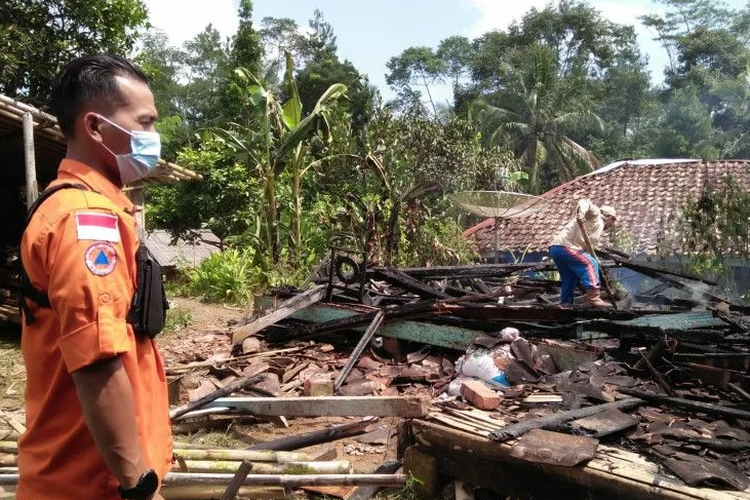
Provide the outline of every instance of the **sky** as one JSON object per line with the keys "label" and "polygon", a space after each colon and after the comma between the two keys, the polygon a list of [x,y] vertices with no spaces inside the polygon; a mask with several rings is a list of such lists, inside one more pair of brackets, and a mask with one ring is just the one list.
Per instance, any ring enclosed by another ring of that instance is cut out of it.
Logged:
{"label": "sky", "polygon": [[[339,58],[350,60],[360,72],[368,75],[371,83],[378,87],[386,101],[395,95],[385,82],[386,64],[390,58],[398,55],[405,49],[412,46],[426,46],[436,48],[442,39],[455,35],[463,35],[473,39],[492,29],[502,29],[521,17],[532,7],[543,8],[550,0],[253,0],[253,18],[257,26],[264,17],[287,17],[306,27],[316,8],[322,11],[325,19],[331,24],[337,39]],[[178,45],[191,38],[210,23],[226,36],[233,35],[237,27],[237,0],[144,0],[149,9],[151,25],[167,33],[173,45]],[[666,53],[657,42],[652,40],[654,34],[640,23],[638,17],[645,14],[662,12],[663,7],[650,0],[588,0],[590,4],[611,21],[635,26],[642,52],[648,57],[652,81],[658,83],[663,80],[663,70],[668,62]],[[435,102],[448,102],[451,98],[451,90],[447,85],[432,89]],[[727,4],[735,8],[744,7],[746,0],[728,0]]]}

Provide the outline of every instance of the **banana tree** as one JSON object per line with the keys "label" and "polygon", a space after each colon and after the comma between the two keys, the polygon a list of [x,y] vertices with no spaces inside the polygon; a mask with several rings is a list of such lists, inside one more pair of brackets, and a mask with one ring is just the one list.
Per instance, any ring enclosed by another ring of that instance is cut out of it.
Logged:
{"label": "banana tree", "polygon": [[384,197],[390,201],[390,210],[386,227],[386,265],[392,265],[398,255],[401,232],[399,226],[402,210],[410,204],[431,193],[442,194],[442,187],[437,181],[430,181],[412,182],[405,186],[397,186],[394,179],[392,179],[381,160],[373,154],[368,154],[365,158],[365,163],[368,168],[373,171],[381,182],[384,189]]}
{"label": "banana tree", "polygon": [[337,104],[346,97],[347,87],[343,84],[333,84],[319,98],[315,107],[308,116],[302,118],[302,106],[293,77],[294,64],[291,55],[286,52],[285,88],[289,98],[283,105],[274,93],[258,78],[245,68],[239,68],[235,71],[242,81],[246,83],[250,101],[255,107],[263,110],[260,126],[260,141],[254,140],[254,131],[249,127],[234,122],[226,129],[212,129],[213,135],[230,146],[256,170],[263,181],[266,206],[265,223],[265,239],[275,264],[279,262],[281,253],[278,200],[276,194],[276,183],[287,167],[291,168],[294,204],[293,231],[292,239],[295,249],[295,262],[299,263],[301,236],[301,179],[307,171],[324,162],[326,158],[320,159],[305,165],[305,160],[313,142],[317,138],[328,144],[333,140],[329,117]]}

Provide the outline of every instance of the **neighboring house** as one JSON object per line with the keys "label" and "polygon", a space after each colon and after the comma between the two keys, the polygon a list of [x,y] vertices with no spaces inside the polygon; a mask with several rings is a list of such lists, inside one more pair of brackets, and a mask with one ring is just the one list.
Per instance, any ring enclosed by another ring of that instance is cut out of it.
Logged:
{"label": "neighboring house", "polygon": [[163,268],[173,271],[181,267],[197,267],[201,262],[215,253],[220,252],[221,240],[208,229],[195,230],[195,237],[189,240],[179,239],[174,240],[170,232],[166,230],[154,230],[146,233],[145,242],[152,255]]}
{"label": "neighboring house", "polygon": [[[617,229],[600,246],[619,247],[638,259],[664,262],[676,265],[687,260],[680,247],[679,234],[674,234],[674,223],[682,209],[689,200],[699,198],[706,187],[718,185],[730,175],[746,189],[750,189],[750,160],[705,161],[697,160],[639,160],[617,162],[561,185],[541,195],[550,202],[547,208],[530,216],[500,221],[496,229],[494,219],[488,219],[464,232],[464,236],[475,241],[483,258],[493,259],[497,231],[501,261],[508,261],[526,253],[526,260],[539,260],[545,255],[553,235],[573,217],[577,200],[587,198],[599,205],[608,204],[614,206],[618,215]],[[733,261],[735,286],[746,289],[750,282],[750,270],[746,262]]]}

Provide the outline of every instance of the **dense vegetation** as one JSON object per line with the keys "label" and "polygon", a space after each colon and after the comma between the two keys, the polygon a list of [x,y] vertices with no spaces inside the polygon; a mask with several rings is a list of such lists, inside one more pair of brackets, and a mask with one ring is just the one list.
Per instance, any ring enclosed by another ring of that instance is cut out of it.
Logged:
{"label": "dense vegetation", "polygon": [[[172,46],[164,33],[148,28],[147,12],[140,0],[96,0],[85,3],[56,0],[10,0],[0,3],[0,90],[40,104],[46,101],[52,76],[67,59],[83,52],[110,51],[133,57],[150,76],[160,114],[165,156],[202,174],[204,181],[149,189],[149,223],[184,236],[199,228],[208,228],[235,251],[207,264],[229,281],[248,275],[247,281],[261,285],[301,280],[332,243],[368,252],[371,258],[384,263],[413,264],[461,262],[475,256],[459,234],[471,219],[444,200],[443,194],[458,191],[508,189],[538,193],[612,160],[629,157],[747,158],[750,154],[750,90],[747,79],[750,8],[735,10],[712,0],[658,0],[667,14],[642,18],[670,56],[663,81],[648,73],[632,27],[609,21],[584,1],[564,0],[543,9],[533,9],[506,30],[489,32],[473,40],[460,36],[449,36],[436,47],[409,47],[389,61],[387,80],[399,97],[385,104],[353,61],[340,60],[334,30],[319,11],[304,30],[289,18],[252,19],[252,0],[240,0],[238,33],[225,41],[211,24],[181,47]],[[452,109],[433,102],[430,90],[438,82],[451,84],[455,95]],[[43,33],[51,44],[35,44],[31,33]],[[235,287],[242,296],[252,291]]]}

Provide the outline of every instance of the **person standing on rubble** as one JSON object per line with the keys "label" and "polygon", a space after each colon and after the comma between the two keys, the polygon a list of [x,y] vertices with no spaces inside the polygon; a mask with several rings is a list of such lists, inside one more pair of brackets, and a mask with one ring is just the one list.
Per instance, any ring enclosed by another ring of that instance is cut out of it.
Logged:
{"label": "person standing on rubble", "polygon": [[593,307],[607,307],[610,305],[601,299],[600,288],[600,272],[598,260],[583,248],[587,246],[578,221],[582,221],[590,240],[592,246],[596,247],[604,231],[616,223],[616,213],[613,207],[609,206],[598,207],[585,198],[578,201],[575,217],[566,224],[554,237],[549,248],[549,253],[556,265],[562,280],[561,304],[573,304],[576,287],[580,281],[586,291],[585,298],[585,305]]}
{"label": "person standing on rubble", "polygon": [[158,164],[161,140],[153,127],[158,115],[146,75],[127,60],[115,56],[93,55],[70,61],[54,81],[50,104],[68,144],[56,178],[33,206],[21,246],[22,282],[19,300],[23,314],[22,349],[27,370],[26,431],[19,440],[18,465],[20,476],[16,498],[20,500],[163,500],[157,490],[173,459],[166,378],[153,337],[162,327],[166,308],[159,270],[156,281],[143,278],[158,273],[138,240],[134,205],[120,189],[146,176]]}

